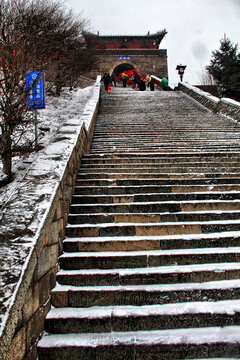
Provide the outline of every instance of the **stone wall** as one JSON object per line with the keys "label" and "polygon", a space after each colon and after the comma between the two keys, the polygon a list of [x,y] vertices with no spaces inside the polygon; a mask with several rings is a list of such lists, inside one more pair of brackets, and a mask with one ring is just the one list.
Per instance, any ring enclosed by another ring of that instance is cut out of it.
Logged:
{"label": "stone wall", "polygon": [[205,92],[207,92],[213,95],[213,96],[220,97],[220,95],[217,85],[193,85],[196,87]]}
{"label": "stone wall", "polygon": [[[7,246],[13,253],[19,253],[18,264],[21,270],[13,291],[1,328],[0,341],[0,360],[28,360],[37,359],[36,343],[43,329],[45,316],[50,309],[50,291],[55,286],[58,267],[58,257],[62,251],[62,242],[65,236],[64,231],[68,215],[70,203],[77,174],[83,154],[89,153],[93,135],[95,120],[98,111],[100,88],[100,77],[94,86],[93,97],[85,112],[77,125],[73,124],[66,126],[66,131],[63,131],[48,150],[48,155],[52,154],[51,160],[54,165],[54,169],[48,168],[49,158],[39,159],[38,164],[34,164],[29,170],[22,181],[17,194],[5,207],[5,213],[2,219],[5,227],[1,226],[0,246]],[[10,221],[18,204],[26,209],[30,219],[22,219],[20,215],[15,222]],[[56,156],[56,149],[64,138],[64,143],[59,146],[63,154]],[[10,277],[15,271],[10,268],[6,277],[11,282]],[[25,201],[26,195],[30,196],[34,194],[32,202]],[[12,224],[11,232],[7,232],[8,223]],[[67,135],[71,130],[73,135],[66,141]],[[24,224],[29,222],[28,226]]]}
{"label": "stone wall", "polygon": [[[113,51],[115,50],[105,50],[99,51],[98,58],[98,66],[94,72],[90,72],[92,77],[96,77],[97,72],[103,75],[106,72],[112,73],[117,66],[126,63],[136,68],[138,72],[143,74],[147,73],[151,73],[161,78],[164,77],[168,77],[167,54],[167,50],[147,50],[143,49],[137,50],[125,50],[127,49],[119,50]],[[126,57],[130,56],[133,60],[116,60],[120,56]]]}
{"label": "stone wall", "polygon": [[238,102],[234,100],[226,98],[222,98],[220,102],[219,101],[218,112],[227,115],[240,122],[240,102]]}
{"label": "stone wall", "polygon": [[212,111],[216,113],[220,113],[230,117],[239,122],[240,120],[240,102],[238,102],[234,100],[226,98],[219,98],[214,96],[209,93],[203,91],[196,87],[183,83],[179,83],[178,88],[178,90],[180,90],[187,94]]}

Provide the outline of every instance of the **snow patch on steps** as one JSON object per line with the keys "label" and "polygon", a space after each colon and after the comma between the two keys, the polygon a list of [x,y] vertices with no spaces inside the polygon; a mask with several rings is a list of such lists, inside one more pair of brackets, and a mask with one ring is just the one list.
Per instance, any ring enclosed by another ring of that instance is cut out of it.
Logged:
{"label": "snow patch on steps", "polygon": [[224,343],[240,343],[240,327],[236,326],[228,326],[230,327],[203,328],[166,330],[130,332],[107,333],[87,334],[77,334],[55,335],[47,335],[42,338],[38,344],[38,347],[42,348],[53,347],[53,348],[74,346],[77,347],[88,347],[107,346],[116,346],[120,344],[128,345],[132,344],[139,345],[175,344],[199,344]]}

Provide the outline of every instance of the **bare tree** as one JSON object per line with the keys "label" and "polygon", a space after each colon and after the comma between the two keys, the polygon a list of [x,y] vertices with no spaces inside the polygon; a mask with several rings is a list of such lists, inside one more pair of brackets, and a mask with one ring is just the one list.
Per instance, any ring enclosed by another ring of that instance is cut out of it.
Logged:
{"label": "bare tree", "polygon": [[[74,16],[72,11],[67,11],[61,3],[44,0],[1,0],[0,5],[0,153],[3,166],[3,170],[6,176],[5,180],[10,181],[12,177],[12,157],[15,151],[26,151],[26,146],[30,150],[32,147],[32,143],[20,145],[19,139],[24,133],[26,128],[33,120],[32,112],[27,109],[27,97],[31,91],[31,87],[26,90],[26,71],[41,70],[47,70],[53,63],[56,70],[54,81],[59,94],[61,87],[58,86],[58,80],[62,75],[64,67],[69,77],[73,76],[74,72],[70,65],[70,59],[73,58],[75,63],[76,57],[73,51],[75,49],[83,49],[82,32],[86,22],[80,15]],[[69,53],[74,55],[69,57]]]}
{"label": "bare tree", "polygon": [[216,82],[211,74],[207,71],[206,67],[204,67],[204,69],[203,67],[199,73],[198,71],[198,77],[201,85],[215,85],[216,83]]}
{"label": "bare tree", "polygon": [[76,83],[79,76],[87,73],[95,66],[97,62],[96,53],[92,48],[87,48],[84,42],[80,41],[78,42],[76,41],[72,48],[68,48],[66,51],[55,65],[56,66],[55,77],[53,80],[56,88],[56,94],[60,95],[61,88],[64,86],[69,86],[71,90],[75,81]]}

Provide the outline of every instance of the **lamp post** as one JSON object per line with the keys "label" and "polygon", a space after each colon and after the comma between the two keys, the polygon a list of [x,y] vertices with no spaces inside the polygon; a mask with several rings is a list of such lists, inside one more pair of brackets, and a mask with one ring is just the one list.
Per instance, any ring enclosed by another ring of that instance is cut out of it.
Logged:
{"label": "lamp post", "polygon": [[186,67],[186,65],[185,65],[179,64],[181,65],[177,65],[176,70],[178,70],[178,73],[180,77],[180,81],[182,82],[184,71]]}

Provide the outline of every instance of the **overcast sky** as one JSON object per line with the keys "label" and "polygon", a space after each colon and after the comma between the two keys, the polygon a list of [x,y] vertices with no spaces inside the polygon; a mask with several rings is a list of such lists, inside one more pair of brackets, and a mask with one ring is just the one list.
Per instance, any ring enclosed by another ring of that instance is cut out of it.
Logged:
{"label": "overcast sky", "polygon": [[210,63],[211,53],[214,50],[219,49],[220,43],[220,39],[226,34],[234,44],[240,44],[240,0],[64,0],[65,5],[76,13],[82,12],[82,16],[90,21],[91,31],[95,33],[99,30],[100,35],[145,35],[147,32],[154,33],[164,29],[168,32],[159,47],[168,51],[168,70],[170,82],[176,83],[180,80],[176,70],[176,65],[180,64],[187,65],[184,77],[184,81],[193,84],[199,84],[201,78],[200,74],[203,68]]}

